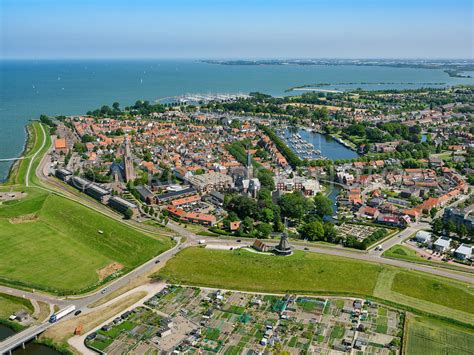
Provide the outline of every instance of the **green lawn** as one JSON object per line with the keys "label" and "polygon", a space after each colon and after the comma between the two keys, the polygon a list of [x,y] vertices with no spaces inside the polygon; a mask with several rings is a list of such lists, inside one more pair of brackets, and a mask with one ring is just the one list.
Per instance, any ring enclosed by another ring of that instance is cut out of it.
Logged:
{"label": "green lawn", "polygon": [[474,331],[458,327],[447,323],[435,321],[417,317],[408,319],[406,325],[405,353],[412,355],[443,355],[448,354],[465,355],[472,354],[474,347]]}
{"label": "green lawn", "polygon": [[397,258],[408,260],[417,261],[424,261],[426,260],[417,255],[415,251],[407,247],[400,245],[395,245],[383,253],[383,256]]}
{"label": "green lawn", "polygon": [[474,292],[464,285],[442,279],[434,278],[430,278],[418,274],[414,274],[407,272],[400,272],[396,274],[391,287],[391,290],[399,293],[405,295],[455,309],[472,314],[474,313]]}
{"label": "green lawn", "polygon": [[[46,151],[51,143],[51,139],[48,133],[48,127],[43,125],[46,135],[43,135],[39,122],[35,121],[28,125],[27,128],[29,134],[24,155],[28,157],[32,155],[40,149],[45,139],[46,139],[46,143],[43,148],[42,152]],[[12,185],[25,185],[26,175],[31,158],[27,158],[22,160],[17,161],[9,176],[7,184]],[[34,175],[35,170],[41,158],[42,154],[38,154],[30,170],[30,182]]]}
{"label": "green lawn", "polygon": [[[75,293],[86,290],[99,283],[98,270],[114,262],[124,265],[124,271],[128,271],[170,247],[172,242],[168,239],[150,237],[67,199],[30,188],[26,199],[0,205],[0,279],[3,283],[18,284],[28,287],[42,289],[56,293]],[[26,215],[35,215],[35,220],[14,224],[12,218]],[[97,230],[102,230],[104,234],[99,234]]]}
{"label": "green lawn", "polygon": [[474,324],[473,312],[474,296],[468,285],[448,279],[378,264],[369,263],[346,258],[312,253],[297,252],[289,258],[258,254],[243,250],[225,251],[195,247],[185,249],[176,255],[156,276],[171,282],[220,288],[264,292],[308,294],[338,294],[366,296],[372,296],[439,316],[455,319],[465,323]]}
{"label": "green lawn", "polygon": [[369,295],[373,292],[381,266],[375,264],[363,263],[349,259],[312,253],[296,252],[291,257],[280,257],[253,253],[243,250],[228,251],[212,250],[201,248],[187,248],[182,251],[174,258],[169,261],[160,273],[161,277],[179,282],[220,288],[243,289],[254,291],[276,292],[297,291],[304,293],[340,293],[364,295]]}

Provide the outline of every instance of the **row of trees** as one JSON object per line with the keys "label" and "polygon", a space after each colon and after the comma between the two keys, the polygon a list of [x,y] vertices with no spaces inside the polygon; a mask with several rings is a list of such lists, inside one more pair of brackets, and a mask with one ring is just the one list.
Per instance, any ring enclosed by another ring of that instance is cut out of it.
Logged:
{"label": "row of trees", "polygon": [[259,125],[259,127],[273,142],[277,148],[285,157],[288,161],[291,166],[295,167],[303,165],[303,162],[293,150],[287,146],[285,142],[280,138],[272,128],[263,125]]}

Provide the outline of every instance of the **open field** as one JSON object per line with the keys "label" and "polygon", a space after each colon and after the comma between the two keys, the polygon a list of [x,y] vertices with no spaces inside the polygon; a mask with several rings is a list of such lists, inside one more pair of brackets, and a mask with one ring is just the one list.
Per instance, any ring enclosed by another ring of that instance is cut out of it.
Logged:
{"label": "open field", "polygon": [[[122,273],[132,269],[154,256],[159,254],[171,246],[171,241],[167,238],[152,237],[127,227],[113,220],[66,199],[30,188],[27,197],[21,200],[8,202],[0,206],[0,282],[45,290],[53,293],[68,294],[87,291],[100,283],[99,270],[113,263],[123,264]],[[101,275],[105,276],[102,269]]]}
{"label": "open field", "polygon": [[253,253],[243,250],[237,250],[233,252],[200,248],[189,248],[182,251],[169,261],[159,275],[174,282],[232,289],[245,289],[251,291],[282,293],[288,291],[306,293],[316,292],[323,293],[342,293],[358,295],[367,295],[373,292],[381,266],[373,264],[364,264],[348,259],[311,253],[296,252],[292,257],[279,258],[275,256]]}
{"label": "open field", "polygon": [[432,277],[429,278],[423,275],[406,272],[398,272],[395,276],[391,288],[394,291],[412,297],[432,302],[441,305],[469,313],[474,313],[473,304],[474,306],[474,290],[456,282]]}
{"label": "open field", "polygon": [[[236,289],[261,292],[315,294],[344,294],[366,296],[372,296],[439,316],[455,319],[464,323],[474,324],[473,310],[474,294],[471,286],[450,280],[408,271],[386,266],[339,257],[308,253],[296,252],[293,256],[281,258],[253,253],[242,250],[227,251],[198,248],[184,249],[172,259],[157,275],[171,282],[228,289]],[[413,285],[420,284],[420,289],[415,291]]]}
{"label": "open field", "polygon": [[406,321],[405,340],[405,353],[412,355],[434,355],[451,354],[464,355],[471,354],[474,347],[474,331],[467,329],[458,327],[448,323],[435,321],[417,317],[411,317]]}
{"label": "open field", "polygon": [[19,311],[24,310],[32,314],[34,310],[33,306],[29,300],[5,294],[0,294],[0,319],[6,320],[11,315]]}

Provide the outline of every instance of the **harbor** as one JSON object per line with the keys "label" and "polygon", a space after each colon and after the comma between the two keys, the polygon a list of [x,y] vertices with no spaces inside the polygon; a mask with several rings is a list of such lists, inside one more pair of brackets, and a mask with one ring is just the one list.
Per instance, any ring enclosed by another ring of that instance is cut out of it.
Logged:
{"label": "harbor", "polygon": [[351,149],[349,145],[341,139],[322,134],[313,130],[310,128],[299,128],[296,130],[289,128],[277,129],[277,133],[294,152],[302,159],[314,160],[323,159],[335,160],[352,159],[359,157],[359,154]]}

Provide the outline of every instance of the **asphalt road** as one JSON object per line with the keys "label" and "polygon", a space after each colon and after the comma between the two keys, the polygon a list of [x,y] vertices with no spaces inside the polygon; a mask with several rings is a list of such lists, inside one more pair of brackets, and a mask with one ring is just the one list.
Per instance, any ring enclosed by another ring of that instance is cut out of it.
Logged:
{"label": "asphalt road", "polygon": [[[193,245],[197,245],[199,239],[205,239],[210,243],[230,244],[235,245],[236,240],[199,236],[170,221],[167,227],[175,231],[178,236],[187,238],[185,243],[179,243],[173,248],[148,261],[122,277],[113,281],[109,284],[96,292],[82,296],[65,298],[58,298],[34,292],[27,292],[7,287],[0,286],[0,292],[60,305],[62,309],[67,305],[73,304],[84,312],[89,312],[88,306],[98,301],[109,294],[125,285],[131,280],[151,270],[158,262],[163,263],[170,259],[183,248]],[[381,252],[356,252],[341,248],[320,247],[312,246],[309,242],[306,246],[299,243],[293,245],[294,249],[299,250],[343,257],[419,271],[470,283],[474,283],[474,278],[468,274],[435,267],[398,260],[389,259],[381,257]],[[45,184],[44,189],[54,192],[110,217],[133,228],[147,232],[152,232],[149,228],[140,227],[134,224],[125,222],[113,212],[103,205],[99,206],[94,202],[72,193],[58,182],[48,176],[49,161],[46,154],[41,161],[36,172],[41,181]],[[49,323],[43,323],[37,326],[31,327],[7,339],[0,343],[0,350],[4,349],[11,342],[19,339],[31,337],[31,334],[36,334],[49,327]],[[427,227],[423,223],[409,228],[381,243],[385,250],[405,239],[418,230]],[[251,243],[252,239],[241,239],[245,242]],[[277,241],[268,241],[269,245],[274,245]],[[29,177],[30,164],[27,174],[27,182]]]}

